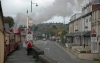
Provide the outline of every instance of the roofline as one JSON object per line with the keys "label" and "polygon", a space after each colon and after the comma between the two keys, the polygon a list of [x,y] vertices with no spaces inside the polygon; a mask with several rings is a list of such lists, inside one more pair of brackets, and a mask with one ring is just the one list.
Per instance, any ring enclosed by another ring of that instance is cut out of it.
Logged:
{"label": "roofline", "polygon": [[99,7],[93,10],[92,12],[97,11],[95,10],[100,10],[100,5]]}
{"label": "roofline", "polygon": [[92,12],[90,12],[86,14],[77,18],[77,19],[70,21],[71,22],[69,23],[74,22],[79,19],[84,18],[86,16],[92,15]]}

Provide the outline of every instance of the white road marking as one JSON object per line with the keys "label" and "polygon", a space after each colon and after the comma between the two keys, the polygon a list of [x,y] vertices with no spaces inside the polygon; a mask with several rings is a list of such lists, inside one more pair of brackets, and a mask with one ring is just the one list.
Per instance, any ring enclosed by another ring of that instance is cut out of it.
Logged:
{"label": "white road marking", "polygon": [[46,42],[43,44],[46,45],[48,43]]}
{"label": "white road marking", "polygon": [[49,48],[45,48],[45,49],[50,50]]}

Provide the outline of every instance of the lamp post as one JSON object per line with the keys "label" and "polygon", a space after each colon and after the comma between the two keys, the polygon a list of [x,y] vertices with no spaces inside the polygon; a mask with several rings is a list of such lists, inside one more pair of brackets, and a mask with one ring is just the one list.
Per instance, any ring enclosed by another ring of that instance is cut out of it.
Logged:
{"label": "lamp post", "polygon": [[64,29],[66,29],[65,22],[65,17],[63,18],[64,22]]}
{"label": "lamp post", "polygon": [[[30,41],[29,34],[28,36],[29,32],[28,34],[29,28],[29,17],[31,21],[32,20],[28,15],[28,9],[27,11],[26,20],[27,18],[26,24],[27,28],[26,29],[27,41],[29,39]],[[36,6],[38,6],[37,3],[32,3],[32,0],[31,2],[31,13],[32,11],[32,4],[36,4]],[[31,31],[30,30],[30,32],[31,32]],[[31,35],[30,34],[30,36],[31,36]],[[31,37],[31,39],[32,39],[32,38]]]}
{"label": "lamp post", "polygon": [[26,18],[27,16],[27,21],[26,26],[27,24],[27,30],[28,28],[28,9],[27,11],[27,15]]}
{"label": "lamp post", "polygon": [[38,6],[37,3],[32,3],[32,0],[31,1],[31,13],[32,11],[32,4],[36,4],[36,6]]}

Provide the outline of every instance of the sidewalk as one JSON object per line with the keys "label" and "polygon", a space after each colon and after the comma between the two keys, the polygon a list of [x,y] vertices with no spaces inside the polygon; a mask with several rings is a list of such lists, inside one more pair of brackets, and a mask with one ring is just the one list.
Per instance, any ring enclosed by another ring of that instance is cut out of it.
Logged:
{"label": "sidewalk", "polygon": [[73,54],[72,55],[72,51],[71,53],[70,50],[66,48],[63,47],[57,43],[55,44],[59,47],[69,55],[71,59],[72,58],[74,60],[79,63],[100,63],[100,62],[96,61],[91,61],[79,59]]}
{"label": "sidewalk", "polygon": [[6,63],[35,63],[35,62],[31,55],[30,56],[25,54],[27,54],[27,52],[25,48],[22,48],[22,49],[14,51],[10,56],[9,55],[6,61]]}

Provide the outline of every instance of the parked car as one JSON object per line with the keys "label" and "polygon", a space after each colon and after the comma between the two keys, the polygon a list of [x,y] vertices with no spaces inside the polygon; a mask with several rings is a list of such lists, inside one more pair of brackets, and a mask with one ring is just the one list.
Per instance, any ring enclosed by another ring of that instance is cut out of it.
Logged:
{"label": "parked car", "polygon": [[37,38],[33,39],[36,41],[37,41]]}
{"label": "parked car", "polygon": [[53,37],[52,41],[56,41],[55,37],[54,39]]}
{"label": "parked car", "polygon": [[43,41],[46,41],[46,38],[43,38]]}

